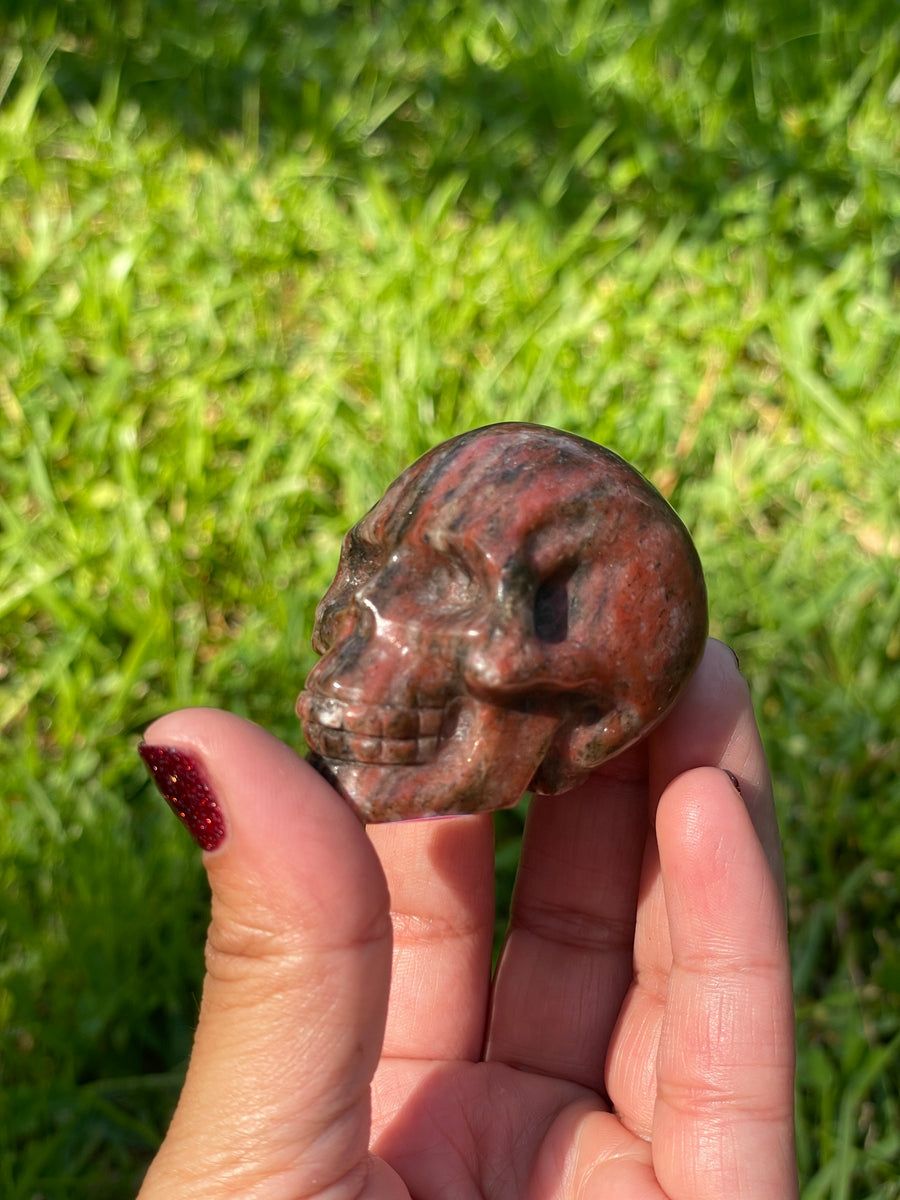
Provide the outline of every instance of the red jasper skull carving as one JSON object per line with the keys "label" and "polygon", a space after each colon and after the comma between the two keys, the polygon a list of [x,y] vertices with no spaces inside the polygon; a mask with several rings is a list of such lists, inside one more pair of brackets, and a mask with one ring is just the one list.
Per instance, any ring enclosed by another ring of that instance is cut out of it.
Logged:
{"label": "red jasper skull carving", "polygon": [[321,656],[296,704],[314,763],[368,822],[494,809],[516,804],[526,789],[553,794],[571,789],[601,763],[637,740],[666,714],[702,654],[707,628],[706,592],[699,560],[681,520],[643,477],[611,451],[571,434],[535,425],[499,424],[461,435],[435,448],[406,470],[344,540],[337,576],[318,607],[312,645]]}

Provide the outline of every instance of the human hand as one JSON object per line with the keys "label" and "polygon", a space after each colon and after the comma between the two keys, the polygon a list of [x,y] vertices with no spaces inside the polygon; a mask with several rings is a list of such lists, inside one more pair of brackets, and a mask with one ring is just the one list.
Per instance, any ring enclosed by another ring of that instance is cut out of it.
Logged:
{"label": "human hand", "polygon": [[[363,828],[348,806],[293,751],[246,721],[208,709],[180,712],[157,721],[145,735],[159,783],[188,766],[195,829],[214,792],[225,835],[205,860],[213,896],[201,1014],[186,1083],[169,1132],[139,1198],[433,1200],[589,1200],[789,1200],[798,1194],[793,1145],[793,1021],[779,851],[769,779],[746,688],[726,647],[714,642],[672,714],[641,746],[615,759],[569,796],[531,801],[507,940],[492,989],[493,849],[489,814]],[[206,829],[210,844],[222,833],[216,823]],[[186,759],[163,754],[152,747],[173,747]],[[725,771],[740,779],[740,796]]]}

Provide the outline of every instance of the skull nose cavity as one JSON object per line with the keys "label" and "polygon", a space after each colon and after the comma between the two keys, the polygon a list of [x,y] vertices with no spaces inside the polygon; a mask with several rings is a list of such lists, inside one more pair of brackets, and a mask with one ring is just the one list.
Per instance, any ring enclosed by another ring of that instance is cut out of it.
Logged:
{"label": "skull nose cavity", "polygon": [[306,691],[300,695],[297,707],[308,743],[315,752],[330,760],[376,765],[409,765],[430,762],[437,753],[445,712],[445,708],[377,706],[345,702]]}

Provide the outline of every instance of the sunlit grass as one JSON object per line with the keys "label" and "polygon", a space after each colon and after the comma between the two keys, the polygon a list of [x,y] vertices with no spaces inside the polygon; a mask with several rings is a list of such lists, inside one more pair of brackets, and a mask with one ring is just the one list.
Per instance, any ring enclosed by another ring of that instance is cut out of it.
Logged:
{"label": "sunlit grass", "polygon": [[[613,446],[666,492],[693,531],[709,577],[714,632],[735,644],[752,684],[777,782],[788,864],[800,1033],[799,1122],[805,1200],[900,1197],[900,940],[898,936],[900,625],[897,458],[900,429],[898,16],[890,3],[798,7],[592,4],[501,6],[260,4],[253,11],[218,0],[199,22],[187,6],[131,4],[126,22],[107,24],[104,5],[34,6],[27,22],[0,24],[0,743],[5,797],[0,832],[0,1195],[128,1197],[167,1119],[196,1016],[206,889],[192,848],[149,789],[132,749],[144,724],[171,706],[203,702],[245,713],[299,745],[292,701],[311,663],[311,612],[333,573],[340,537],[406,463],[441,438],[493,419],[531,419],[568,428]],[[500,819],[501,903],[515,862],[516,816]]]}

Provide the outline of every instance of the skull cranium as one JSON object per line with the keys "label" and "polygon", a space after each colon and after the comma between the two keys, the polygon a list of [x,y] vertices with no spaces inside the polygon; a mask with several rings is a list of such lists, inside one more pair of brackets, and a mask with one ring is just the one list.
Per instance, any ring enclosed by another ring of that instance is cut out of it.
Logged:
{"label": "skull cranium", "polygon": [[511,422],[465,433],[435,448],[406,470],[344,540],[338,572],[317,610],[313,646],[321,656],[296,704],[313,761],[368,822],[513,806],[527,789],[552,794],[571,789],[603,761],[635,742],[665,715],[699,660],[707,632],[706,592],[699,560],[684,526],[665,501],[641,475],[611,451],[566,432]]}

